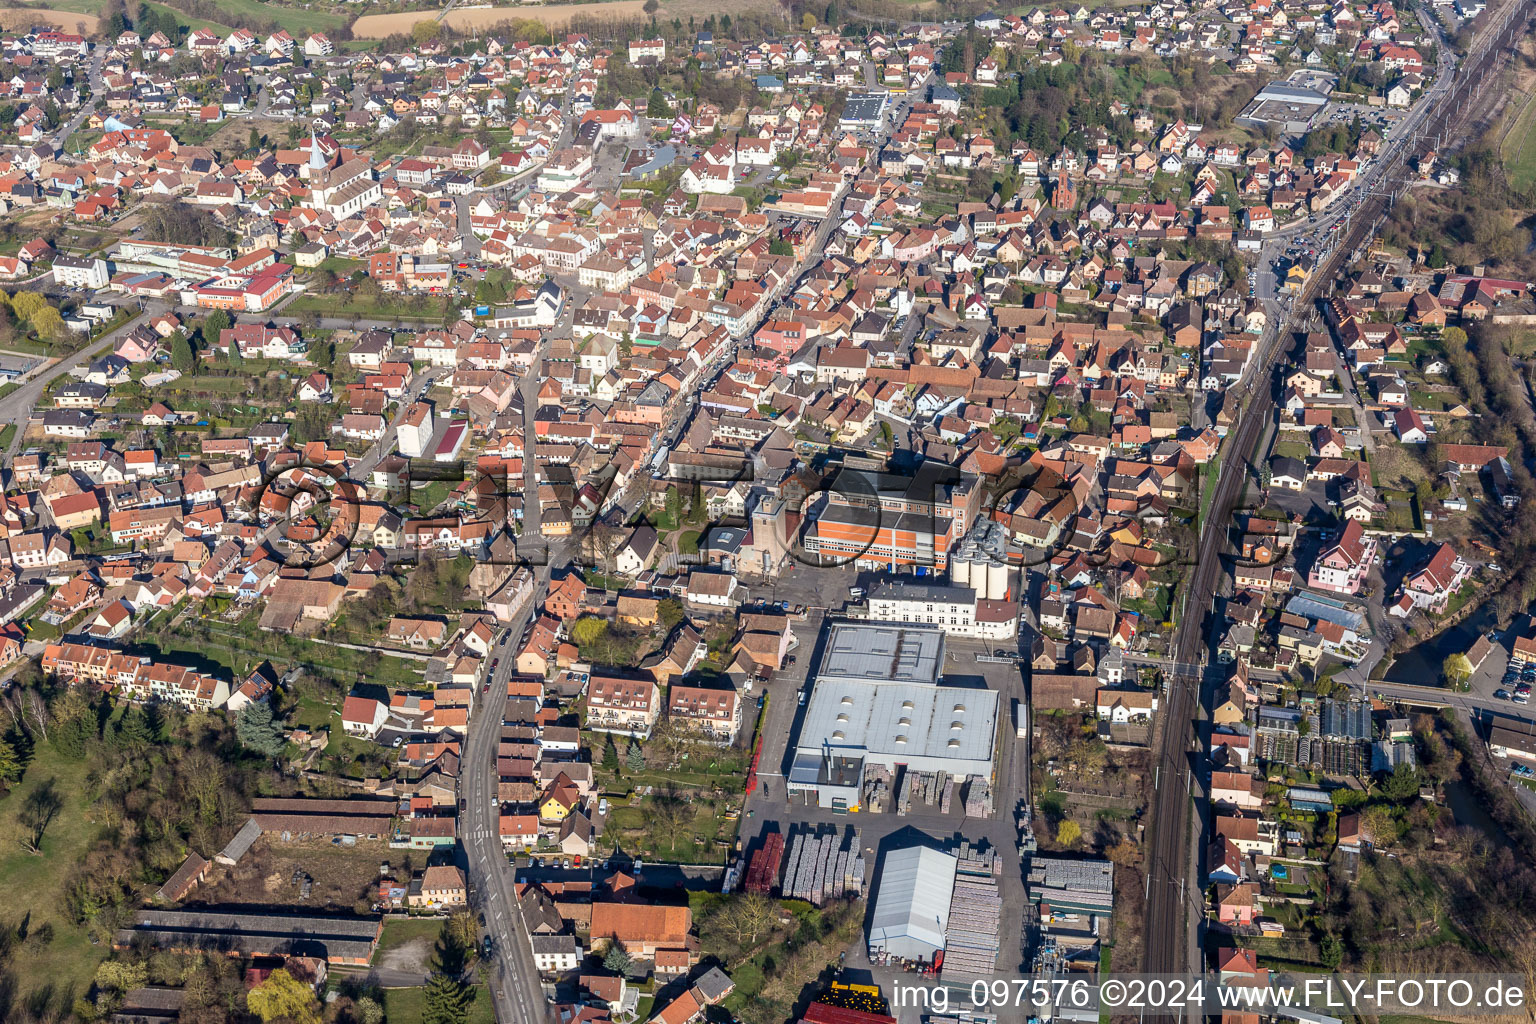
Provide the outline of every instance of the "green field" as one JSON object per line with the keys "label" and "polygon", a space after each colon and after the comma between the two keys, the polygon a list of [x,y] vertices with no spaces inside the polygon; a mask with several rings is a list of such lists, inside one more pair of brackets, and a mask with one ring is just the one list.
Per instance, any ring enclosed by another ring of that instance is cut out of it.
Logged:
{"label": "green field", "polygon": [[[206,28],[227,30],[242,22],[261,24],[271,21],[290,32],[300,44],[311,32],[326,32],[351,23],[353,16],[348,12],[329,9],[327,5],[319,4],[312,7],[282,5],[255,0],[220,0],[219,8],[230,16],[228,21],[216,22],[193,17],[172,3],[146,2],[142,5],[154,9],[168,9],[175,13],[181,23],[191,29]],[[104,0],[60,0],[46,5],[49,9],[100,16],[107,6]]]}
{"label": "green field", "polygon": [[1536,93],[1515,101],[1522,104],[1509,131],[1501,144],[1500,155],[1511,186],[1518,192],[1524,193],[1536,186]]}
{"label": "green field", "polygon": [[[18,983],[18,1004],[29,994],[51,986],[55,1006],[69,1008],[74,997],[85,993],[97,966],[110,950],[106,944],[93,944],[86,930],[73,922],[65,905],[64,890],[72,866],[80,860],[97,833],[85,782],[85,764],[65,758],[45,743],[36,748],[22,782],[0,802],[0,908],[0,926],[15,930],[25,922],[27,936],[14,944],[5,969]],[[20,841],[27,831],[18,821],[18,813],[30,794],[50,781],[63,802],[41,842],[41,856],[25,852]]]}

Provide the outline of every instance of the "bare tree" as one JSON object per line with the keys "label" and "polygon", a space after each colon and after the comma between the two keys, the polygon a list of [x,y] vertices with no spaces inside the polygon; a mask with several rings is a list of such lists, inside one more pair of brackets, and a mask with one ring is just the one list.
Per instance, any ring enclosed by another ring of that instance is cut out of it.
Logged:
{"label": "bare tree", "polygon": [[35,855],[41,855],[41,842],[48,827],[63,805],[63,799],[57,790],[54,779],[49,778],[35,788],[26,798],[18,814],[18,820],[29,832],[22,840],[23,848]]}
{"label": "bare tree", "polygon": [[29,724],[42,738],[46,742],[48,738],[49,711],[46,703],[39,692],[34,689],[29,688],[23,691],[23,712]]}
{"label": "bare tree", "polygon": [[766,894],[753,892],[746,894],[740,902],[740,911],[747,927],[749,940],[756,942],[759,936],[772,928],[777,918],[777,910],[773,901]]}

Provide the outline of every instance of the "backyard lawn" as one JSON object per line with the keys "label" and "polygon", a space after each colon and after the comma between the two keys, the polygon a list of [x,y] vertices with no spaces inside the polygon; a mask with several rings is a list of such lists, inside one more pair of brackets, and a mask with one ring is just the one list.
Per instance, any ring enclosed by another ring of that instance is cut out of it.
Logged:
{"label": "backyard lawn", "polygon": [[448,308],[444,297],[419,295],[398,297],[383,295],[373,298],[365,298],[355,293],[347,293],[340,295],[318,295],[305,293],[301,295],[284,308],[285,314],[313,313],[323,316],[347,316],[377,319],[407,319],[440,321]]}
{"label": "backyard lawn", "polygon": [[437,918],[423,918],[406,920],[390,919],[384,922],[382,934],[377,945],[376,955],[402,946],[417,939],[426,938],[435,943],[444,926],[444,920]]}
{"label": "backyard lawn", "polygon": [[[425,1019],[424,988],[385,989],[385,1010],[386,1024],[418,1024]],[[484,985],[475,987],[475,999],[468,1009],[467,1024],[494,1024],[495,1016],[493,1002],[488,990]]]}

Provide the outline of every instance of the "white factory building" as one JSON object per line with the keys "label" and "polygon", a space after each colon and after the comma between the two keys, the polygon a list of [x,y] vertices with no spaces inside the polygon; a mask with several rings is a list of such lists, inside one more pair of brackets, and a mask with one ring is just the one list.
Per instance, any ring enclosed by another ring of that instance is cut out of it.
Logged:
{"label": "white factory building", "polygon": [[988,640],[1011,640],[1018,636],[1020,603],[1010,584],[1017,574],[1007,562],[1007,532],[990,520],[981,520],[956,548],[949,558],[949,585],[908,578],[883,579],[872,590],[863,613],[869,621],[934,626],[951,636]]}
{"label": "white factory building", "polygon": [[980,598],[973,587],[904,581],[900,579],[888,579],[877,584],[869,595],[867,616],[872,622],[907,623],[933,626],[952,636],[999,640],[1013,639],[1018,635],[1019,607],[1017,602]]}
{"label": "white factory building", "polygon": [[947,773],[961,781],[970,776],[992,777],[999,695],[989,689],[941,685],[941,673],[945,660],[945,633],[934,627],[869,622],[832,625],[801,726],[787,783],[788,792],[826,808],[845,809],[860,806],[865,769],[878,766],[894,775],[899,766],[910,772]]}

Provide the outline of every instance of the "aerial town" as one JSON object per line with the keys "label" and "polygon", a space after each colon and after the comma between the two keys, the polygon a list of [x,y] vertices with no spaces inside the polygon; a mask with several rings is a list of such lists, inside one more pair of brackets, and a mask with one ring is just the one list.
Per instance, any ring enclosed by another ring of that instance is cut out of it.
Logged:
{"label": "aerial town", "polygon": [[[1094,8],[882,0],[617,0],[563,5],[89,0],[0,12],[0,1021],[22,1024],[1001,1024],[1144,1019],[1071,986],[1145,972],[1265,989],[1294,972],[1515,973],[1536,960],[1536,136],[1536,40],[1524,0],[1132,0]],[[1204,1019],[1342,1024],[1349,1013],[1207,1006]]]}

